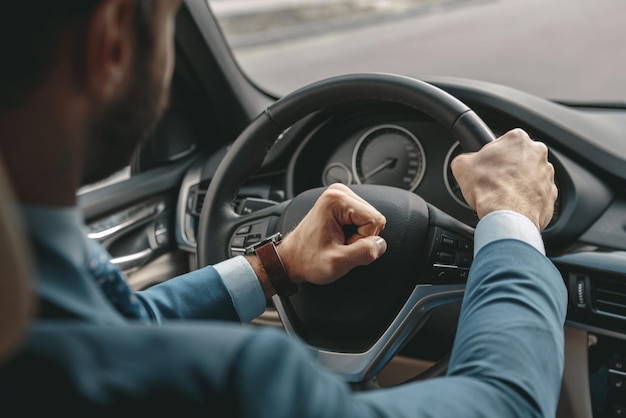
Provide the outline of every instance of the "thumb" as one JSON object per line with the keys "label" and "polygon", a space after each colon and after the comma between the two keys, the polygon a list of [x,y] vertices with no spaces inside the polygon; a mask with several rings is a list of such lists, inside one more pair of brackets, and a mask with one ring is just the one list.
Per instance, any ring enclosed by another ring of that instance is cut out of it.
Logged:
{"label": "thumb", "polygon": [[350,244],[342,246],[343,257],[342,258],[346,264],[345,265],[345,275],[352,267],[363,265],[368,265],[377,259],[385,253],[387,248],[387,243],[381,236],[367,236],[359,239]]}

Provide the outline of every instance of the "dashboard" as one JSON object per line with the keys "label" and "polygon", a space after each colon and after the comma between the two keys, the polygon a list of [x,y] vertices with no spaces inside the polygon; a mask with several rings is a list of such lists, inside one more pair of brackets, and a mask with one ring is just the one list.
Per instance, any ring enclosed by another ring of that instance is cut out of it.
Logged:
{"label": "dashboard", "polygon": [[[306,140],[293,158],[288,182],[293,187],[287,191],[289,195],[294,196],[309,188],[329,185],[336,182],[347,184],[376,184],[396,187],[414,192],[429,202],[472,227],[478,222],[477,216],[467,203],[451,170],[451,161],[463,151],[458,141],[440,124],[424,115],[417,115],[413,112],[389,107],[341,115],[336,115],[322,123]],[[555,166],[555,180],[560,191],[550,227],[558,221],[563,198],[568,192],[567,174],[562,162],[555,154],[549,157]],[[502,123],[493,132],[498,136],[519,125]]]}
{"label": "dashboard", "polygon": [[[544,142],[549,147],[549,158],[555,169],[555,179],[559,192],[553,219],[543,233],[547,254],[561,272],[569,294],[567,325],[585,330],[595,336],[589,350],[589,378],[603,380],[596,388],[602,392],[593,401],[598,417],[615,407],[622,407],[620,387],[626,387],[626,369],[620,368],[626,355],[626,113],[620,108],[607,109],[566,106],[499,86],[445,80],[434,83],[456,96],[473,109],[487,124],[497,136],[518,127],[527,131],[533,139]],[[243,212],[288,200],[307,190],[339,182],[346,184],[383,184],[412,191],[437,208],[473,228],[478,221],[476,214],[466,203],[450,169],[451,160],[462,151],[456,139],[435,120],[399,105],[366,105],[322,111],[309,116],[286,130],[271,149],[259,173],[241,187],[235,206]],[[202,194],[225,153],[225,148],[189,171],[179,198],[179,245],[190,252],[194,250],[194,231],[201,208]]]}

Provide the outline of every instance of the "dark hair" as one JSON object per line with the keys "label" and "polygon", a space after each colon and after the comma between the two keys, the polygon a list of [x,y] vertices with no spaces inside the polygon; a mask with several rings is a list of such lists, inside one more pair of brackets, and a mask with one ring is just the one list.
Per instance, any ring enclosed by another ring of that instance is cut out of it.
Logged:
{"label": "dark hair", "polygon": [[[40,0],[30,1],[12,0],[3,5],[0,15],[0,55],[2,59],[0,66],[0,109],[18,105],[27,93],[39,85],[52,67],[58,51],[60,36],[64,30],[74,30],[78,33],[85,30],[86,23],[102,0]],[[135,4],[134,18],[138,59],[143,59],[152,50],[153,40],[153,18],[154,0],[134,0]],[[77,65],[84,56],[86,46],[78,42],[77,48]]]}

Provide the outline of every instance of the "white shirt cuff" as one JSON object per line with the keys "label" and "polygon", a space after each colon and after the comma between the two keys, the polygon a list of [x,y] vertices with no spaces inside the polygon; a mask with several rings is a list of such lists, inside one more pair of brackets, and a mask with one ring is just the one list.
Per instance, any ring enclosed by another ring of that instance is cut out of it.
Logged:
{"label": "white shirt cuff", "polygon": [[249,263],[244,256],[237,256],[219,263],[214,266],[220,276],[230,295],[241,322],[248,322],[262,314],[265,310],[267,305],[265,297],[262,288],[254,271]]}
{"label": "white shirt cuff", "polygon": [[542,237],[534,224],[525,216],[513,211],[507,210],[498,210],[490,213],[480,220],[475,230],[474,241],[474,257],[485,246],[490,243],[498,240],[507,239],[516,239],[527,243],[533,246],[540,252],[545,255],[545,249]]}

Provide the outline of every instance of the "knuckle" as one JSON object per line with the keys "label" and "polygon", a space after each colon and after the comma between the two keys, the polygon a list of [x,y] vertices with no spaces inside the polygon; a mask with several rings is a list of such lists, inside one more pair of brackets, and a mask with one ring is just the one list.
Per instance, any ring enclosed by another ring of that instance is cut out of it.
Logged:
{"label": "knuckle", "polygon": [[521,139],[530,140],[530,138],[527,132],[521,128],[515,128],[513,129],[512,129],[511,133],[513,136]]}
{"label": "knuckle", "polygon": [[337,188],[332,185],[328,187],[328,189],[324,191],[320,198],[325,201],[328,202],[332,202],[338,200],[336,199],[340,199],[343,194],[344,193]]}
{"label": "knuckle", "polygon": [[327,187],[327,190],[337,190],[341,191],[345,190],[346,186],[341,183],[333,183]]}
{"label": "knuckle", "polygon": [[367,264],[368,264],[376,260],[378,256],[378,251],[374,243],[372,242],[371,241],[367,247],[365,254],[365,260]]}
{"label": "knuckle", "polygon": [[542,157],[546,157],[547,159],[548,153],[548,148],[545,143],[537,141],[533,141],[533,144]]}
{"label": "knuckle", "polygon": [[453,173],[462,170],[463,165],[468,157],[468,156],[460,154],[451,161],[451,165],[450,166]]}

